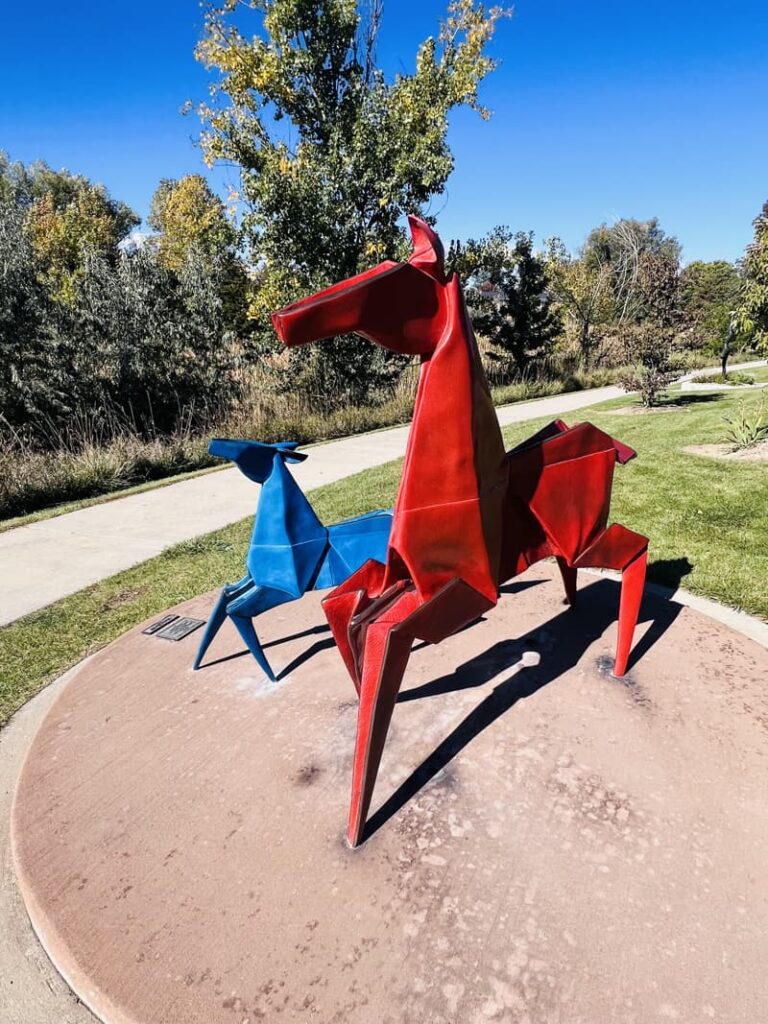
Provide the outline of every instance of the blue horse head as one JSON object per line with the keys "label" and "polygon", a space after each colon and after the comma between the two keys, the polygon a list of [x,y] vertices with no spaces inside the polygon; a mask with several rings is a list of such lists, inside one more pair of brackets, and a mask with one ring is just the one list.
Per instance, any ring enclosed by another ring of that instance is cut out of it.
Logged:
{"label": "blue horse head", "polygon": [[285,462],[296,463],[304,461],[308,456],[304,453],[295,451],[299,443],[295,441],[286,441],[270,444],[248,440],[215,438],[210,441],[208,450],[211,455],[231,461],[251,480],[263,484],[273,471],[275,460],[278,456]]}

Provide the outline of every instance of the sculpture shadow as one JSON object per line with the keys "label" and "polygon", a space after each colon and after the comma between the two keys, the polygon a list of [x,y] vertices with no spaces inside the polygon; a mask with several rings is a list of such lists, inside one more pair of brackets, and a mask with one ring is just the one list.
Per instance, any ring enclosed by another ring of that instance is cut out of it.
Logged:
{"label": "sculpture shadow", "polygon": [[695,567],[686,556],[681,558],[652,560],[648,565],[649,579],[654,583],[675,590],[679,587],[684,577],[690,574]]}
{"label": "sculpture shadow", "polygon": [[330,633],[330,626],[326,623],[322,623],[308,628],[302,631],[292,634],[270,641],[262,643],[262,648],[268,648],[280,645],[284,643],[310,636],[326,633]]}
{"label": "sculpture shadow", "polygon": [[682,407],[689,405],[718,402],[728,393],[713,391],[711,392],[681,392],[675,395],[670,403]]}
{"label": "sculpture shadow", "polygon": [[[521,700],[528,698],[575,666],[589,648],[615,619],[619,584],[602,578],[580,594],[581,602],[573,609],[567,609],[523,637],[498,642],[484,652],[461,665],[453,672],[421,686],[400,692],[399,702],[428,698],[460,690],[480,687],[507,669],[516,668],[515,674],[499,683],[435,749],[369,818],[362,840],[367,840],[414,797],[474,739]],[[651,625],[636,645],[629,664],[628,672],[672,625],[681,609],[680,605],[653,594],[645,594],[642,603],[639,622],[651,621]],[[541,654],[539,665],[529,667],[520,665],[523,652],[533,650]],[[632,684],[628,675],[615,682],[621,685]],[[607,687],[614,678],[605,670]]]}
{"label": "sculpture shadow", "polygon": [[[538,586],[548,581],[542,580],[511,581],[505,584],[499,588],[499,595],[520,593],[532,587]],[[468,623],[452,635],[457,635],[471,629],[480,622],[486,621],[486,616],[482,615]],[[413,644],[411,649],[411,653],[430,646],[430,642],[421,640]],[[398,700],[403,696],[401,692],[398,698]]]}
{"label": "sculpture shadow", "polygon": [[[326,624],[319,624],[305,630],[284,636],[261,644],[264,649],[278,646],[285,643],[311,636],[330,632],[330,627]],[[232,660],[250,655],[251,653],[246,647],[230,654],[206,661],[203,666],[208,667],[225,663]],[[320,644],[315,644],[300,656],[299,665],[305,661],[319,650],[325,649],[333,644],[326,641]],[[289,669],[298,667],[293,661],[291,665],[281,671],[280,677],[284,676]]]}
{"label": "sculpture shadow", "polygon": [[276,681],[282,681],[293,671],[297,669],[321,651],[335,647],[335,641],[330,637],[326,639],[315,641],[311,646],[297,656],[277,674]]}

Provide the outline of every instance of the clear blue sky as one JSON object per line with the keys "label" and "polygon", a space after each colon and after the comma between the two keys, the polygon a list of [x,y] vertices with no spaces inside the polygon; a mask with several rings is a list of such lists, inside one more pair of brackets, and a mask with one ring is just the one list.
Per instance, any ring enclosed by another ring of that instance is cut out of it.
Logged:
{"label": "clear blue sky", "polygon": [[[768,196],[768,7],[763,0],[733,0],[726,4],[702,0],[593,0],[579,4],[562,0],[519,0],[512,20],[501,24],[493,50],[503,64],[484,86],[482,99],[495,113],[488,124],[466,111],[452,118],[450,139],[458,164],[445,194],[432,205],[444,238],[478,236],[498,223],[535,231],[538,240],[557,233],[573,249],[593,225],[620,216],[659,217],[663,227],[683,242],[685,259],[738,258],[751,236],[751,222]],[[0,13],[0,147],[24,162],[39,158],[98,180],[144,215],[158,179],[201,170],[196,119],[178,114],[183,101],[205,99],[206,77],[192,53],[203,20],[196,0],[132,0],[128,3],[46,0],[26,4],[10,0]],[[446,0],[386,0],[379,59],[388,71],[411,70],[417,43],[433,31]],[[215,171],[213,181],[221,189],[232,172]]]}

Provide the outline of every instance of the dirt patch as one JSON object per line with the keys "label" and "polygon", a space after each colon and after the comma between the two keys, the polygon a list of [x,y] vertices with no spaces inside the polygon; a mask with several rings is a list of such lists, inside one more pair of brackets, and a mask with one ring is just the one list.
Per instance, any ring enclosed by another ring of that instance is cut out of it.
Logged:
{"label": "dirt patch", "polygon": [[768,462],[768,441],[763,441],[758,444],[742,450],[733,451],[730,445],[726,443],[711,444],[688,446],[682,450],[686,453],[731,462]]}
{"label": "dirt patch", "polygon": [[685,411],[686,406],[677,404],[666,404],[647,408],[641,405],[631,405],[607,411],[612,415],[644,415]]}
{"label": "dirt patch", "polygon": [[139,587],[137,588],[127,588],[117,593],[105,601],[101,607],[101,611],[110,611],[121,607],[133,601],[139,597],[143,596],[147,589],[146,587]]}

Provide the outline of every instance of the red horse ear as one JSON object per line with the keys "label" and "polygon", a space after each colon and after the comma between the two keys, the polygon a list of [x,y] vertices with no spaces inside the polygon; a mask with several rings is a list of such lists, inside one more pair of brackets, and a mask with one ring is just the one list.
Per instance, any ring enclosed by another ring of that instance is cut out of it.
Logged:
{"label": "red horse ear", "polygon": [[408,220],[413,242],[413,252],[408,262],[441,282],[445,282],[444,257],[444,249],[440,238],[428,224],[419,218],[409,214]]}

